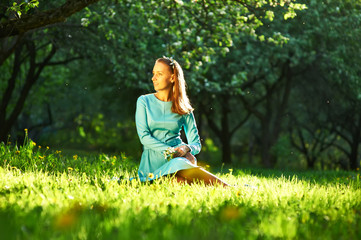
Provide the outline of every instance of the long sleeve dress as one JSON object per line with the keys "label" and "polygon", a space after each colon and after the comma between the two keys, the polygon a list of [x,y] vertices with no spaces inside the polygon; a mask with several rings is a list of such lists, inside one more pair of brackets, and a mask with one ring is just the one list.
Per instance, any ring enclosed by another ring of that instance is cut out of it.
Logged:
{"label": "long sleeve dress", "polygon": [[[194,168],[198,166],[193,164],[189,160],[183,157],[177,157],[167,161],[164,155],[164,151],[171,147],[177,147],[182,145],[186,145],[191,149],[191,153],[195,155],[199,153],[201,149],[200,139],[194,117],[193,112],[183,115],[171,112],[172,101],[166,102],[159,100],[153,93],[140,96],[137,101],[135,118],[137,131],[140,141],[144,147],[138,172],[139,177],[141,181],[151,180],[185,169]],[[188,144],[182,142],[180,135],[181,128],[184,127]]]}

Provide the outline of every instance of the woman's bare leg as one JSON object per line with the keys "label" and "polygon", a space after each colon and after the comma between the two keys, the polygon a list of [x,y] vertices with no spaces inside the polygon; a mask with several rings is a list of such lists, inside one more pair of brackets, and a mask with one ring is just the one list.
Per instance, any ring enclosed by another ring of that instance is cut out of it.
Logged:
{"label": "woman's bare leg", "polygon": [[183,183],[190,184],[191,182],[191,181],[186,179],[183,177],[176,175],[174,175],[174,179],[179,183]]}
{"label": "woman's bare leg", "polygon": [[176,173],[176,178],[177,176],[181,177],[189,182],[193,182],[197,180],[202,181],[207,185],[211,185],[220,184],[223,186],[228,186],[230,185],[226,183],[214,175],[207,171],[201,168],[193,168],[189,169],[181,170]]}

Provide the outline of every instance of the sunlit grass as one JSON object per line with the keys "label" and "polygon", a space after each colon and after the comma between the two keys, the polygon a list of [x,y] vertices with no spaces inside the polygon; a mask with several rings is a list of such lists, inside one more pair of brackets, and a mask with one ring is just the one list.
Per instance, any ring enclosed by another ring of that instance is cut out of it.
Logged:
{"label": "sunlit grass", "polygon": [[[0,225],[1,239],[260,239],[358,239],[361,235],[361,186],[359,172],[300,172],[296,173],[257,169],[249,170],[232,169],[223,174],[216,174],[236,187],[225,188],[218,186],[208,187],[201,183],[189,186],[177,183],[171,178],[157,180],[152,183],[141,183],[137,180],[129,181],[128,177],[136,175],[136,167],[124,154],[110,156],[103,154],[85,157],[75,155],[64,157],[61,152],[34,145],[29,139],[21,148],[2,144],[0,150]],[[112,178],[121,175],[125,177],[120,183]],[[243,184],[249,184],[258,188],[247,187]]]}

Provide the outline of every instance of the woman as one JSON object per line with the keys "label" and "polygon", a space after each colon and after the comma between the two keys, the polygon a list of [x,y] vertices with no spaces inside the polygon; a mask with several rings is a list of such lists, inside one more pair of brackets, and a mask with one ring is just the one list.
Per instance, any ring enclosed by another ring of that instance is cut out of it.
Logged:
{"label": "woman", "polygon": [[[191,183],[195,181],[204,181],[205,184],[213,184],[217,183],[227,187],[229,185],[212,174],[197,166],[195,155],[199,153],[201,149],[201,144],[193,113],[193,109],[191,106],[185,90],[186,85],[181,66],[174,60],[170,58],[164,57],[156,60],[153,70],[153,74],[152,81],[156,92],[140,96],[137,101],[136,114],[136,126],[138,135],[143,147],[143,151],[139,168],[138,174],[141,181],[153,180],[168,175],[173,174],[178,182]],[[180,137],[180,131],[183,126],[189,144],[185,144]]]}

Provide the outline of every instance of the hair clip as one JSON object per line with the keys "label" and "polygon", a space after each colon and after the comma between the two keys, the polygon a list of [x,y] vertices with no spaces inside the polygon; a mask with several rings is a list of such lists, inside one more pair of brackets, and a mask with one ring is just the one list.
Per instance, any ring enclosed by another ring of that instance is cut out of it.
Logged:
{"label": "hair clip", "polygon": [[173,57],[168,57],[164,56],[162,57],[170,61],[169,65],[173,67],[171,68],[174,68],[175,64]]}

